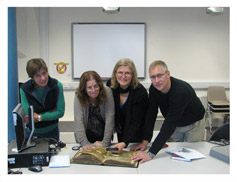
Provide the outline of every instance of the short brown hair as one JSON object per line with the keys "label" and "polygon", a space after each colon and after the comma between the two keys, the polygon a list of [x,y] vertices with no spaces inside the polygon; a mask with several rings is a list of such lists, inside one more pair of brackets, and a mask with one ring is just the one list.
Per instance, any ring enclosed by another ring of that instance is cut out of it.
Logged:
{"label": "short brown hair", "polygon": [[127,58],[123,58],[119,60],[116,64],[113,70],[111,81],[111,88],[117,89],[116,88],[118,87],[119,83],[117,81],[116,77],[117,69],[121,66],[128,66],[132,72],[132,79],[130,84],[132,89],[135,89],[139,84],[138,78],[137,77],[137,73],[135,65],[131,59]]}
{"label": "short brown hair", "polygon": [[76,91],[76,95],[77,95],[80,102],[82,106],[86,107],[90,105],[90,99],[86,91],[86,87],[87,81],[94,79],[97,83],[98,84],[100,89],[99,94],[97,98],[97,102],[100,104],[104,102],[106,99],[106,95],[104,86],[101,78],[97,72],[93,71],[86,71],[88,72],[84,72],[80,78],[80,81],[79,86]]}
{"label": "short brown hair", "polygon": [[26,69],[27,73],[30,78],[33,78],[36,73],[41,69],[43,69],[48,72],[48,69],[46,64],[43,59],[39,58],[36,58],[29,60],[27,63]]}

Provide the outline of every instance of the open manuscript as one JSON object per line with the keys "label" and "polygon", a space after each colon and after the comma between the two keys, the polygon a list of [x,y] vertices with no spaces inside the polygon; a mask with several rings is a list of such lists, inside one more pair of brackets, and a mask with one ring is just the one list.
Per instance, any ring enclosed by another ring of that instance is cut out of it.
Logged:
{"label": "open manuscript", "polygon": [[137,168],[139,163],[132,160],[131,161],[131,157],[137,152],[123,151],[119,154],[115,154],[110,151],[107,151],[106,148],[100,147],[98,148],[94,148],[96,149],[78,151],[71,160],[71,163],[84,164],[104,165],[119,166],[128,167],[132,167]]}

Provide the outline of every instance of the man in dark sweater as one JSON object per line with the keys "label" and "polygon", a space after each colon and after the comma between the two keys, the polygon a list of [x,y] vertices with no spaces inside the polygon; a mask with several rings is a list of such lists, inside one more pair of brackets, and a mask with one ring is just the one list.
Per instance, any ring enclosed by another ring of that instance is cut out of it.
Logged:
{"label": "man in dark sweater", "polygon": [[154,61],[149,68],[149,72],[152,83],[149,89],[149,107],[146,119],[144,131],[143,140],[141,144],[134,146],[131,150],[135,151],[138,150],[145,150],[149,141],[151,140],[153,132],[154,125],[158,112],[158,107],[165,119],[159,133],[153,143],[148,152],[140,152],[133,156],[131,160],[141,160],[140,163],[150,160],[159,152],[167,141],[182,142],[191,142],[200,141],[204,139],[204,132],[205,124],[202,119],[205,113],[205,110],[201,102],[197,96],[193,88],[187,83],[181,80],[171,77],[166,64],[162,61]]}

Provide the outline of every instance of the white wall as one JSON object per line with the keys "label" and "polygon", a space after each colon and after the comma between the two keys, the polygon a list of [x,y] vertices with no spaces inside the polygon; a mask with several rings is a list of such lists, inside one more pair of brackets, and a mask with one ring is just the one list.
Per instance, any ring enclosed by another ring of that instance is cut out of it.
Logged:
{"label": "white wall", "polygon": [[[206,89],[208,85],[217,84],[223,85],[229,88],[229,8],[225,8],[224,14],[217,16],[213,16],[205,14],[205,7],[166,8],[162,7],[158,8],[153,7],[121,8],[119,14],[110,15],[102,13],[102,9],[98,7],[84,8],[86,7],[74,8],[47,8],[48,14],[48,18],[45,22],[45,24],[40,21],[40,8],[24,8],[18,7],[17,12],[18,51],[25,55],[19,58],[19,81],[25,82],[28,79],[25,70],[26,62],[33,57],[45,57],[42,53],[42,49],[45,49],[47,62],[50,70],[54,68],[53,61],[61,61],[72,62],[71,39],[71,23],[76,22],[142,22],[146,23],[147,32],[146,67],[148,71],[149,64],[153,61],[159,59],[163,60],[167,63],[172,76],[185,80],[194,86],[199,97],[206,97]],[[72,75],[56,75],[50,74],[64,83],[65,89],[64,93],[66,101],[66,109],[65,116],[60,120],[65,121],[73,121],[73,105],[74,91],[78,84],[78,80],[72,80]],[[42,25],[48,36],[48,44],[42,44],[45,37],[41,31]],[[145,79],[140,81],[148,86],[150,82],[148,73]],[[69,85],[70,89],[65,88]]]}
{"label": "white wall", "polygon": [[28,60],[34,57],[40,57],[40,43],[39,22],[39,8],[17,8],[17,37],[18,57],[18,65],[19,81],[25,81],[29,78],[28,77],[25,70],[26,70],[26,64]]}

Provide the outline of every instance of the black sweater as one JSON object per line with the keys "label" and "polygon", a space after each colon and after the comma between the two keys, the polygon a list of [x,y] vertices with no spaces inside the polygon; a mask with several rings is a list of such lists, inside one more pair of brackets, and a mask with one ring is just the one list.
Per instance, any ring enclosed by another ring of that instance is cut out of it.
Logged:
{"label": "black sweater", "polygon": [[171,77],[171,87],[168,93],[164,94],[159,91],[152,85],[150,86],[149,91],[149,108],[147,113],[145,129],[143,139],[150,141],[152,137],[154,125],[158,112],[158,106],[161,112],[165,119],[163,124],[158,135],[149,150],[151,152],[156,155],[162,147],[174,132],[176,127],[180,127],[189,125],[194,123],[202,119],[205,113],[205,110],[201,102],[197,96],[193,88],[187,83],[181,80]]}
{"label": "black sweater", "polygon": [[[130,89],[129,94],[127,102],[128,102],[126,108],[127,108],[124,114],[125,114],[125,121],[122,121],[125,123],[123,129],[122,127],[123,133],[123,140],[118,142],[123,142],[127,145],[132,142],[141,142],[143,138],[144,122],[146,117],[146,113],[148,106],[148,94],[146,90],[143,85],[139,84],[137,88],[135,89]],[[120,109],[120,94],[118,90],[119,89],[112,89],[115,102],[115,123],[116,129],[117,131],[120,126],[121,122]]]}

